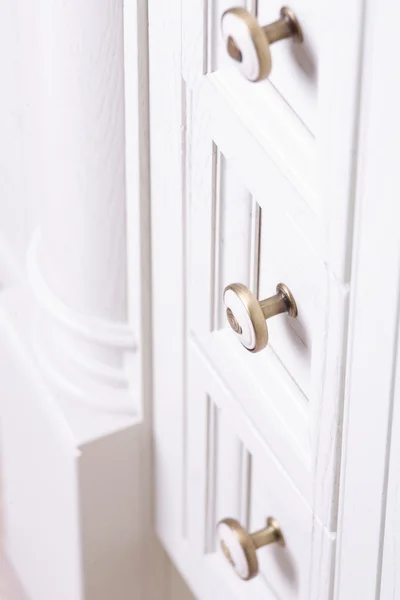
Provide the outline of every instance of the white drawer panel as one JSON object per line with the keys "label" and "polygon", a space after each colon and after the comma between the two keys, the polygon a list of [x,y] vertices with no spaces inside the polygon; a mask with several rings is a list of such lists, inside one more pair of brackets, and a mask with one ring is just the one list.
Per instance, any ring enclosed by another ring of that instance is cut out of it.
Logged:
{"label": "white drawer panel", "polygon": [[[273,362],[273,369],[280,371],[280,376],[294,381],[307,399],[311,393],[311,374],[313,366],[313,347],[316,337],[322,332],[327,305],[327,274],[324,264],[310,247],[295,223],[279,206],[275,208],[273,202],[268,202],[264,211],[237,176],[234,166],[216,149],[215,168],[215,183],[217,190],[214,206],[199,205],[193,224],[192,281],[199,281],[202,276],[212,280],[212,289],[211,307],[204,306],[205,299],[199,287],[193,287],[193,307],[197,306],[192,326],[201,340],[207,345],[205,337],[211,332],[229,328],[223,298],[224,288],[231,283],[242,283],[262,299],[275,294],[276,285],[281,282],[287,285],[295,297],[299,313],[296,320],[282,314],[268,320],[269,342],[267,349],[262,351],[261,369],[263,364],[266,372],[271,369],[271,350],[280,359]],[[209,267],[205,264],[203,251],[205,243],[211,244],[212,263]],[[292,195],[291,203],[302,202],[293,187],[285,192]],[[253,354],[247,353],[244,358],[250,369],[256,360]],[[203,222],[206,210],[211,210],[208,232],[203,228],[208,226]],[[239,342],[232,338],[233,351]]]}
{"label": "white drawer panel", "polygon": [[[268,79],[256,84],[248,82],[249,86],[257,86],[265,89],[272,84],[309,130],[315,133],[317,117],[317,17],[318,13],[314,0],[295,0],[289,4],[301,24],[304,39],[301,44],[296,44],[291,40],[283,40],[275,43],[270,47],[272,62],[272,69]],[[231,67],[234,63],[227,53],[226,46],[221,34],[220,27],[221,16],[226,10],[235,6],[247,7],[251,13],[254,8],[253,3],[242,0],[217,0],[210,3],[210,11],[208,17],[208,43],[207,70],[210,72]],[[260,0],[257,4],[258,22],[263,26],[273,22],[279,18],[280,10],[284,3],[277,0]],[[265,100],[265,108],[269,107],[269,97],[266,93]]]}
{"label": "white drawer panel", "polygon": [[[263,457],[253,456],[252,464],[250,518],[250,531],[255,531],[264,525],[266,516],[272,515],[279,523],[283,534],[285,546],[276,544],[259,549],[258,556],[260,572],[268,583],[282,600],[292,600],[309,597],[307,590],[309,583],[309,573],[311,566],[311,549],[313,541],[313,521],[312,514],[299,497],[284,474],[275,469],[269,464],[267,469]],[[326,537],[325,541],[328,545],[331,541]],[[315,523],[316,529],[321,527]]]}
{"label": "white drawer panel", "polygon": [[[188,191],[188,258],[187,269],[188,333],[208,359],[288,473],[296,487],[325,523],[330,523],[334,478],[320,487],[316,481],[325,476],[323,463],[331,462],[335,446],[330,444],[327,452],[319,453],[321,432],[332,440],[332,414],[342,383],[340,375],[347,292],[327,270],[319,251],[318,234],[322,233],[302,197],[284,175],[278,171],[260,147],[255,147],[256,172],[241,169],[247,158],[238,145],[231,151],[235,141],[220,132],[214,118],[200,104],[191,108],[196,127],[192,132],[190,158],[191,176]],[[242,283],[260,299],[274,295],[277,283],[284,283],[291,289],[298,306],[298,319],[291,319],[283,314],[268,320],[269,343],[265,349],[255,354],[244,349],[228,325],[223,298],[224,288],[230,283]]]}
{"label": "white drawer panel", "polygon": [[287,285],[295,298],[299,315],[294,319],[285,314],[279,315],[268,320],[269,344],[308,399],[312,392],[311,374],[314,342],[324,327],[324,316],[327,306],[327,276],[325,266],[308,244],[294,223],[288,216],[276,211],[262,211],[260,232],[259,277],[258,295],[261,300],[273,295],[277,284],[282,282]]}
{"label": "white drawer panel", "polygon": [[[211,576],[206,578],[210,587],[219,586],[221,578],[234,597],[244,600],[305,600],[311,597],[310,574],[314,560],[320,571],[317,579],[321,590],[317,600],[329,598],[330,563],[332,558],[333,538],[325,533],[307,505],[243,411],[231,409],[236,399],[220,381],[217,374],[195,346],[191,346],[189,355],[188,400],[187,408],[188,426],[187,480],[188,484],[187,507],[188,522],[187,527],[189,544],[205,562],[205,567]],[[236,519],[251,532],[263,528],[268,516],[273,516],[280,524],[286,545],[272,544],[258,549],[259,575],[248,581],[242,581],[222,556],[216,532],[216,524],[222,519],[229,517]]]}
{"label": "white drawer panel", "polygon": [[[298,17],[304,36],[303,44],[296,44],[289,40],[283,40],[271,46],[272,69],[268,79],[257,83],[251,83],[242,76],[228,55],[220,31],[220,19],[224,11],[237,5],[258,16],[259,24],[265,25],[278,19],[281,4],[276,0],[192,0],[182,4],[182,72],[184,80],[198,98],[207,77],[214,88],[207,93],[210,111],[214,114],[213,136],[226,155],[244,150],[240,167],[249,185],[256,186],[263,177],[263,166],[259,164],[253,142],[257,140],[275,164],[296,188],[310,208],[317,213],[329,235],[325,239],[327,256],[323,257],[339,279],[347,282],[350,270],[351,238],[348,234],[351,226],[353,194],[353,174],[359,113],[360,53],[363,19],[363,3],[340,0],[334,8],[326,1],[317,4],[311,0],[292,0],[290,7]],[[340,31],[340,44],[336,43]]]}
{"label": "white drawer panel", "polygon": [[[301,44],[294,43],[290,40],[284,40],[275,43],[271,46],[272,70],[268,80],[259,84],[265,87],[272,83],[276,89],[280,92],[284,99],[293,109],[310,130],[315,134],[317,126],[317,42],[318,20],[319,12],[315,0],[292,0],[289,4],[290,8],[294,11],[301,25],[304,39]],[[258,5],[258,19],[260,24],[264,25],[275,21],[278,17],[280,9],[284,3],[280,0],[259,0]]]}

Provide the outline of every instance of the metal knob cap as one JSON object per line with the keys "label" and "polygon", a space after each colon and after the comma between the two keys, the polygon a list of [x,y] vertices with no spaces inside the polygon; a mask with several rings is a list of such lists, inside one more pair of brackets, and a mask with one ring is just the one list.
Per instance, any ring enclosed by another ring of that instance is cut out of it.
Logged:
{"label": "metal knob cap", "polygon": [[265,528],[251,534],[234,519],[230,518],[224,519],[217,524],[217,536],[224,555],[233,568],[236,574],[243,580],[250,580],[258,574],[258,560],[256,551],[262,547],[275,542],[284,546],[284,539],[279,524],[273,517],[269,517]]}
{"label": "metal knob cap", "polygon": [[265,348],[268,343],[268,331],[266,320],[271,317],[282,313],[287,313],[291,317],[296,317],[298,313],[296,303],[294,298],[288,287],[284,283],[279,283],[276,288],[277,294],[259,302],[252,292],[245,286],[239,283],[235,283],[227,286],[224,291],[224,301],[228,321],[231,327],[244,347],[248,350],[255,353]]}
{"label": "metal knob cap", "polygon": [[272,64],[270,50],[270,45],[286,38],[291,38],[298,43],[303,42],[303,34],[297,18],[291,9],[287,7],[282,7],[280,12],[281,18],[269,25],[261,27],[254,16],[245,9],[237,6],[224,12],[221,19],[221,29],[226,45],[227,51],[240,71],[249,81],[256,82],[266,78],[270,73]]}

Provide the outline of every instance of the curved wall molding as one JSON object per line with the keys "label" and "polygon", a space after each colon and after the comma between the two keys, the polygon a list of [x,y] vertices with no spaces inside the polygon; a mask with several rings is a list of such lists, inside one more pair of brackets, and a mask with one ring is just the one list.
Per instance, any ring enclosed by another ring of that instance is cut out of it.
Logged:
{"label": "curved wall molding", "polygon": [[131,391],[130,379],[127,366],[132,367],[132,359],[138,348],[132,332],[127,323],[122,323],[80,313],[67,306],[50,288],[41,270],[39,262],[42,248],[42,240],[40,227],[34,233],[27,254],[27,273],[30,287],[37,304],[32,325],[31,338],[33,349],[43,374],[51,385],[60,388],[74,399],[99,409],[118,413],[131,414],[136,412]]}
{"label": "curved wall molding", "polygon": [[138,367],[140,352],[128,323],[127,214],[125,156],[124,67],[123,5],[122,0],[72,0],[67,3],[57,0],[53,2],[39,2],[35,16],[37,31],[37,51],[41,74],[37,81],[38,111],[40,134],[38,141],[37,195],[40,200],[39,226],[33,235],[27,253],[27,267],[29,283],[36,302],[31,331],[31,340],[40,369],[53,389],[59,390],[60,403],[70,398],[103,411],[140,414]]}
{"label": "curved wall molding", "polygon": [[53,292],[45,280],[38,263],[39,249],[41,245],[41,231],[38,227],[33,235],[27,254],[27,266],[28,276],[32,290],[39,305],[47,314],[67,330],[74,331],[77,335],[90,341],[109,346],[131,349],[135,346],[133,335],[127,324],[109,320],[90,315],[85,315],[71,309],[59,298]]}

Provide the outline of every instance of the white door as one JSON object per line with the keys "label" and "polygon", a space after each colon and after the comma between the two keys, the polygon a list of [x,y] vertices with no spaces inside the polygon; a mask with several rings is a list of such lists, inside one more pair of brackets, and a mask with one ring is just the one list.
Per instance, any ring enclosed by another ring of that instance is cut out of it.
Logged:
{"label": "white door", "polygon": [[[338,496],[337,490],[351,253],[359,97],[361,2],[335,4],[294,0],[291,6],[303,32],[302,44],[287,38],[271,46],[272,71],[268,79],[252,82],[268,64],[268,50],[254,19],[265,25],[279,18],[279,2],[241,2],[241,10],[232,12],[220,18],[231,5],[227,0],[172,0],[165,4],[150,0],[150,111],[153,279],[154,411],[157,530],[164,544],[199,598],[327,599],[331,597]],[[218,521],[233,518],[248,532],[263,529],[269,516],[278,521],[285,544],[273,543],[254,550],[254,540],[243,533],[238,546],[231,520],[215,532]],[[277,284],[293,296],[296,306],[280,297],[275,300],[286,313],[268,319],[268,338],[258,301],[275,295]]]}

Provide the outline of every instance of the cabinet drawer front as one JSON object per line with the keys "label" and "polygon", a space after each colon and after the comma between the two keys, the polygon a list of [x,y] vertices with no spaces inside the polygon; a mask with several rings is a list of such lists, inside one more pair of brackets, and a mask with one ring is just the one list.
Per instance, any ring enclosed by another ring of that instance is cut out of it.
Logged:
{"label": "cabinet drawer front", "polygon": [[[187,407],[188,421],[187,482],[187,527],[189,544],[197,556],[204,558],[204,565],[210,576],[207,580],[216,585],[221,578],[225,580],[234,597],[249,599],[277,598],[283,600],[299,600],[311,597],[310,574],[314,561],[318,561],[320,572],[317,587],[322,589],[319,600],[329,597],[330,562],[332,558],[333,538],[325,533],[313,516],[312,512],[245,415],[232,410],[234,399],[194,344],[190,351],[188,384],[193,393]],[[271,515],[278,521],[284,537],[285,545],[273,544],[260,548],[257,552],[259,575],[249,581],[242,581],[222,555],[216,531],[216,523],[227,517],[236,519],[251,532],[264,528],[266,520]]]}
{"label": "cabinet drawer front", "polygon": [[[277,173],[267,154],[259,147],[258,152],[263,158],[262,176],[266,186],[259,185],[251,175],[242,172],[235,155],[224,156],[220,144],[229,152],[230,144],[224,145],[225,137],[218,134],[213,138],[213,118],[197,104],[192,109],[195,126],[191,139],[191,165],[189,220],[188,307],[188,331],[272,449],[306,499],[312,503],[320,424],[320,407],[324,399],[325,387],[330,385],[331,393],[336,394],[340,381],[337,368],[341,363],[341,347],[345,322],[347,292],[329,273],[319,254],[318,228],[301,196],[282,174]],[[228,325],[223,297],[224,286],[233,283],[242,283],[261,299],[271,296],[280,282],[289,286],[297,302],[298,316],[295,320],[281,314],[268,320],[269,344],[260,352],[254,355],[243,348]],[[331,490],[327,485],[319,494],[329,496]],[[336,330],[335,336],[328,335],[331,327]],[[330,372],[330,361],[335,364],[334,371]],[[315,508],[324,521],[320,508]]]}
{"label": "cabinet drawer front", "polygon": [[[267,81],[261,82],[261,86],[265,87],[271,84],[277,89],[284,99],[293,109],[298,116],[315,135],[317,130],[318,106],[317,100],[318,88],[317,75],[319,19],[320,14],[315,2],[311,0],[295,0],[290,3],[290,7],[295,13],[300,23],[303,35],[303,40],[301,44],[286,40],[272,45],[271,52],[273,64],[271,73]],[[258,21],[263,25],[274,21],[278,16],[282,3],[278,0],[261,0],[258,4]]]}
{"label": "cabinet drawer front", "polygon": [[262,211],[261,215],[258,272],[258,295],[260,299],[266,298],[274,292],[277,283],[284,282],[288,287],[295,298],[298,314],[295,319],[285,314],[268,319],[269,345],[302,391],[307,399],[312,396],[312,369],[315,362],[315,353],[318,339],[322,334],[328,308],[327,297],[327,274],[325,266],[319,257],[312,250],[292,220],[276,211]]}
{"label": "cabinet drawer front", "polygon": [[[248,82],[237,70],[234,61],[229,57],[220,29],[221,15],[233,6],[244,8],[257,17],[260,24],[265,25],[278,18],[281,5],[276,1],[237,0],[213,0],[205,4],[203,0],[192,0],[182,4],[182,74],[187,85],[197,93],[205,75],[214,79],[218,89],[214,104],[223,97],[244,124],[250,134],[272,152],[272,158],[281,164],[282,154],[285,171],[296,180],[296,188],[310,206],[318,205],[324,218],[328,218],[327,259],[338,278],[345,281],[349,280],[351,240],[348,235],[352,224],[353,171],[355,166],[359,97],[363,18],[363,4],[361,0],[350,2],[339,0],[334,5],[324,0],[317,5],[309,0],[295,0],[290,6],[298,17],[305,38],[301,45],[286,39],[273,44],[271,48],[272,69],[268,79],[255,83]],[[237,127],[233,128],[226,104],[219,116],[219,128],[230,130],[233,139],[238,138]],[[315,188],[310,190],[313,169],[315,177]],[[314,151],[309,151],[314,143]]]}
{"label": "cabinet drawer front", "polygon": [[[268,87],[273,87],[278,91],[283,102],[288,104],[299,118],[311,132],[315,133],[317,124],[317,38],[319,13],[311,0],[294,0],[289,4],[299,21],[303,35],[303,43],[295,43],[291,38],[279,41],[270,46],[270,55],[272,67],[268,78],[257,83],[247,82],[247,86],[259,86],[261,94],[266,91],[264,107],[268,108]],[[185,19],[183,31],[184,52],[183,71],[189,83],[196,77],[196,67],[211,72],[223,69],[236,68],[236,62],[229,56],[226,42],[221,31],[221,17],[225,11],[234,7],[241,7],[256,15],[259,25],[263,27],[279,19],[283,2],[275,1],[216,0],[211,3],[203,34],[206,39],[206,49],[202,48],[199,36],[200,23],[196,22],[196,6],[192,4],[184,13]],[[198,5],[200,13],[201,5],[199,1]]]}

